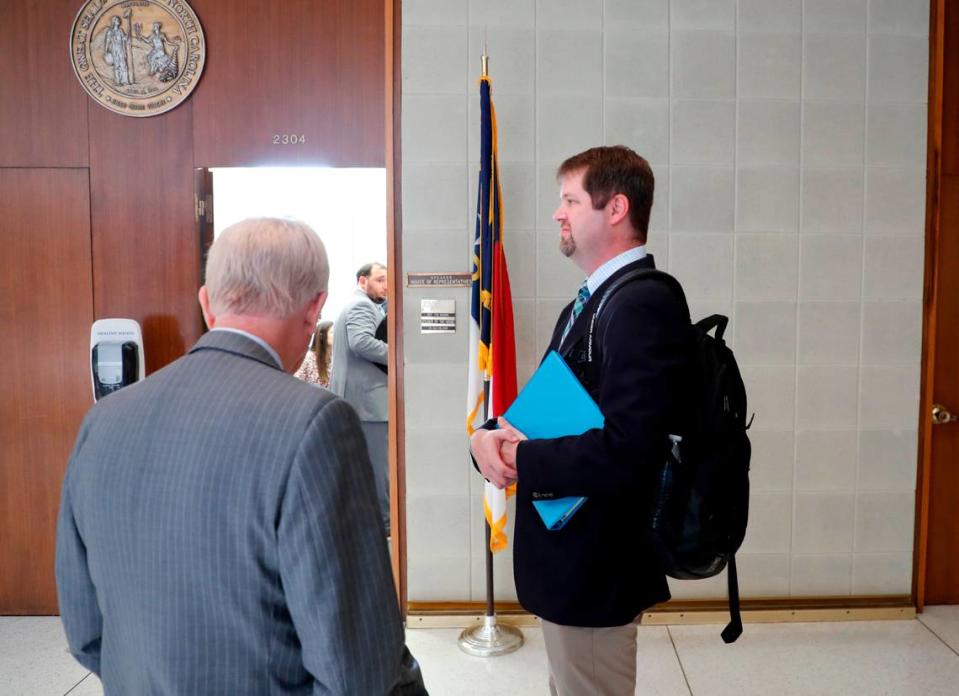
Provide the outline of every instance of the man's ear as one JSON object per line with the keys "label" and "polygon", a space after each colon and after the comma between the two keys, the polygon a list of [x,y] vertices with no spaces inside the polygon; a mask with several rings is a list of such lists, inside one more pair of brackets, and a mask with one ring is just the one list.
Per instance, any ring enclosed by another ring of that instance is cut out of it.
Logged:
{"label": "man's ear", "polygon": [[609,212],[609,218],[610,224],[618,224],[628,217],[629,211],[629,200],[624,194],[618,193],[612,197],[607,205],[607,209]]}
{"label": "man's ear", "polygon": [[314,299],[307,307],[307,319],[312,327],[315,327],[318,322],[322,308],[325,304],[328,297],[328,292],[325,291],[318,294]]}
{"label": "man's ear", "polygon": [[215,315],[211,311],[207,289],[206,289],[205,285],[200,288],[198,295],[198,299],[203,317],[208,330],[214,328],[216,319]]}

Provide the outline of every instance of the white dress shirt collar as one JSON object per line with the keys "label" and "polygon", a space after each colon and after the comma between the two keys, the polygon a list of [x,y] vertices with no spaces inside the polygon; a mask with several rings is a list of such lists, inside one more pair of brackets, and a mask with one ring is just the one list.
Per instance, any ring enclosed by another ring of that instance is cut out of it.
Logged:
{"label": "white dress shirt collar", "polygon": [[213,331],[226,331],[242,335],[250,339],[262,347],[274,360],[280,369],[284,369],[282,362],[276,350],[263,339],[249,332],[234,328],[218,327],[210,330]]}

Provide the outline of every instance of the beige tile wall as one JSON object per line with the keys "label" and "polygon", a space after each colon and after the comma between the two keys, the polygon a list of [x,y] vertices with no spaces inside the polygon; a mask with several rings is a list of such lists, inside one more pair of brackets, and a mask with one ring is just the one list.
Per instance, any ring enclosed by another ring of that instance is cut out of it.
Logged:
{"label": "beige tile wall", "polygon": [[[582,275],[556,251],[554,169],[563,158],[591,145],[625,143],[648,157],[658,178],[649,245],[658,262],[684,282],[694,316],[720,311],[731,316],[731,335],[755,411],[751,523],[740,561],[743,594],[750,597],[909,593],[911,580],[922,286],[928,0],[403,0],[403,251],[405,271],[467,271],[474,222],[478,149],[477,78],[484,39],[488,43],[499,127],[508,253],[514,296],[520,382],[534,370],[559,310],[574,294]],[[461,289],[408,290],[404,302],[410,600],[481,600],[484,594],[481,482],[465,456],[468,291]],[[423,298],[455,298],[459,330],[451,337],[418,334],[419,303]],[[678,597],[722,596],[721,579],[672,584]],[[496,556],[497,597],[513,599],[510,552]]]}

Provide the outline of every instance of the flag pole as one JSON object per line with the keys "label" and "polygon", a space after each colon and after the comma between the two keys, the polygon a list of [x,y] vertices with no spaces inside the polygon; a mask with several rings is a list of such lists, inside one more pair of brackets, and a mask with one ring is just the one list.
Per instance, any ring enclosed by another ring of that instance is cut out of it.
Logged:
{"label": "flag pole", "polygon": [[[484,516],[485,538],[485,559],[486,581],[486,618],[492,617],[495,624],[494,578],[493,571],[493,556],[491,548],[491,529],[489,523]],[[486,29],[484,25],[484,50],[481,59],[481,73],[483,78],[488,78],[489,57],[487,52],[486,35]],[[484,421],[489,418],[489,383],[487,380],[484,384]]]}
{"label": "flag pole", "polygon": [[[524,640],[522,632],[516,627],[510,625],[497,623],[495,609],[493,563],[493,554],[491,548],[491,527],[484,515],[485,541],[486,609],[483,623],[463,630],[459,637],[458,644],[461,650],[471,655],[481,657],[492,657],[511,653],[523,646]],[[483,388],[483,418],[484,422],[489,418],[490,390],[490,382],[484,379]],[[485,27],[484,28],[484,49],[482,57],[482,78],[489,78],[488,70],[489,58],[487,53]]]}
{"label": "flag pole", "polygon": [[[495,609],[493,563],[493,554],[491,548],[491,536],[492,532],[489,522],[484,515],[485,541],[485,563],[486,585],[486,621],[495,625]],[[484,382],[484,421],[488,420],[489,416],[489,381]],[[484,66],[483,75],[486,76],[486,57],[484,52]]]}

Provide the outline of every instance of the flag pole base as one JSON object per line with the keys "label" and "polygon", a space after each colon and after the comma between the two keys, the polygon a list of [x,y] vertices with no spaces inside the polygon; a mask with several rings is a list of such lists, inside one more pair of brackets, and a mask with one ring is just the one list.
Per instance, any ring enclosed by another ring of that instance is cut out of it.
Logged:
{"label": "flag pole base", "polygon": [[495,616],[485,616],[483,624],[466,629],[459,635],[458,644],[461,650],[470,655],[480,657],[492,657],[509,654],[520,648],[524,642],[523,633],[517,628],[509,625],[497,624]]}

